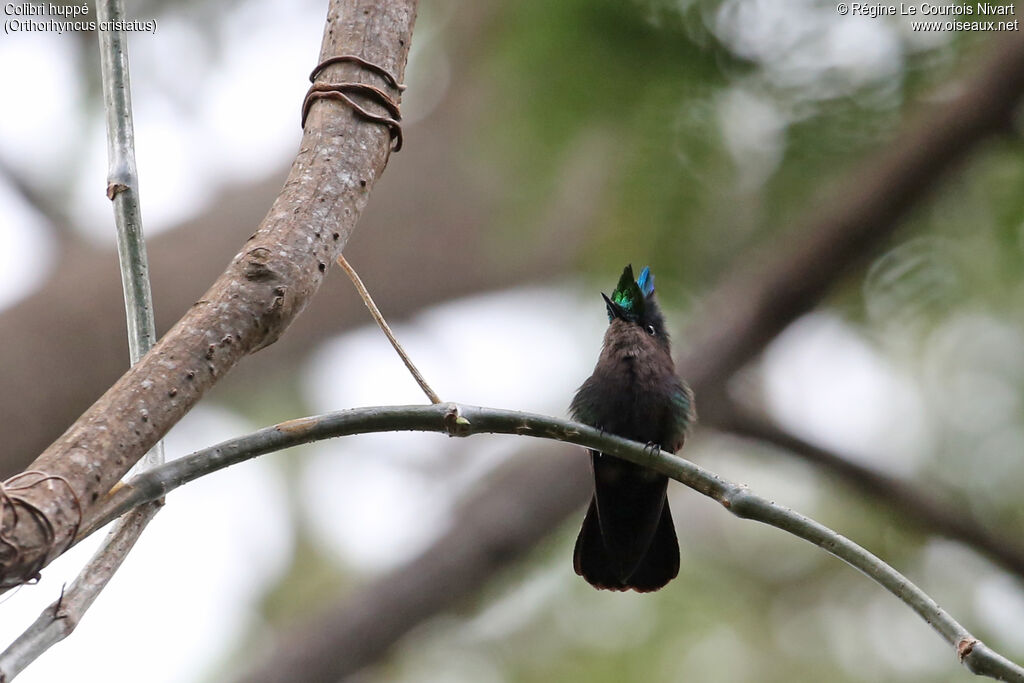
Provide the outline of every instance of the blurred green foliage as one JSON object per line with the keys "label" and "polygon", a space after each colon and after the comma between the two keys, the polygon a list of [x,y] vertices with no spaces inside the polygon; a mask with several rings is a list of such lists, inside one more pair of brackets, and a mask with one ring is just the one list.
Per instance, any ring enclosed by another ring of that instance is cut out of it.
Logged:
{"label": "blurred green foliage", "polygon": [[[650,264],[657,275],[661,298],[682,309],[752,250],[791,239],[798,219],[811,213],[852,167],[893,141],[912,114],[925,106],[941,105],[943,88],[983,56],[995,35],[950,36],[928,43],[881,17],[858,25],[877,32],[885,70],[858,70],[855,52],[835,58],[843,37],[831,3],[801,2],[780,24],[777,50],[770,30],[756,36],[766,47],[737,43],[728,21],[768,20],[784,3],[731,0],[519,0],[496,6],[473,50],[473,76],[486,89],[477,127],[461,140],[469,157],[482,156],[502,175],[501,223],[487,228],[496,252],[543,238],[544,217],[577,154],[602,166],[603,180],[588,201],[596,210],[573,248],[578,270],[603,287],[624,262]],[[672,495],[684,558],[680,577],[655,597],[600,593],[550,568],[567,564],[577,520],[502,579],[464,614],[423,627],[367,678],[400,681],[759,681],[964,681],[974,679],[915,615],[849,568],[787,535],[733,519],[681,489]],[[932,200],[916,208],[888,250],[845,279],[826,305],[919,391],[932,435],[925,452],[904,455],[918,481],[1012,536],[1024,531],[1020,494],[1024,480],[1024,370],[1016,341],[1024,339],[1024,158],[1019,140],[1004,139],[980,149],[963,169],[943,182]],[[967,551],[921,535],[884,508],[848,491],[836,481],[774,452],[710,439],[691,447],[687,454],[740,481],[760,480],[769,489],[792,477],[803,487],[804,510],[864,545],[923,584],[945,606],[989,636],[981,610],[964,585],[996,580],[999,572]],[[268,595],[267,612],[273,618],[317,604],[316,591]],[[312,557],[305,546],[288,578],[300,582]],[[339,570],[314,572],[318,585],[344,583]],[[992,642],[1019,662],[1024,651],[1018,643]],[[794,62],[794,54],[818,38],[822,49]],[[785,42],[790,27],[803,37]],[[435,11],[424,1],[425,21]]]}
{"label": "blurred green foliage", "polygon": [[[752,57],[721,38],[725,9],[772,3],[581,0],[521,0],[498,9],[476,68],[491,87],[488,109],[471,139],[505,175],[507,223],[495,228],[496,241],[540,239],[530,228],[556,193],[571,155],[597,138],[605,148],[606,182],[592,199],[599,209],[577,251],[578,267],[602,286],[623,261],[650,263],[658,275],[661,297],[678,306],[689,301],[684,292],[703,291],[753,247],[767,247],[791,231],[854,166],[893,140],[912,114],[938,101],[932,98],[986,53],[994,35],[961,35],[924,45],[903,29],[888,34],[896,61],[884,78],[863,77],[833,67],[786,84],[769,56]],[[562,586],[518,628],[474,646],[472,670],[478,680],[553,681],[948,681],[973,679],[911,614],[848,568],[772,531],[715,519],[722,529],[687,530],[687,516],[678,514],[684,558],[681,577],[655,599],[597,594],[578,582]],[[1024,465],[1020,452],[997,451],[999,476],[963,477],[973,446],[986,435],[941,420],[959,398],[953,377],[978,373],[985,354],[965,355],[958,341],[935,349],[943,330],[965,315],[990,316],[1020,330],[1024,264],[1024,162],[1019,142],[1003,139],[980,150],[962,170],[941,185],[933,200],[917,208],[886,254],[845,280],[829,304],[924,390],[936,434],[919,472],[935,491],[1009,533],[1024,529],[1024,513],[1019,504]],[[929,585],[944,605],[969,619],[977,606],[957,585],[994,574],[992,568],[971,557],[957,573],[928,558],[947,551],[893,517],[893,513],[848,492],[834,481],[789,462],[820,494],[812,513]],[[472,627],[450,625],[403,648],[387,677],[421,681],[426,663],[455,659]],[[729,98],[739,92],[774,118],[761,141],[778,149],[737,146],[725,118]],[[1010,428],[1021,431],[1024,372],[989,377],[1019,399]],[[576,522],[557,543],[536,555],[535,573],[551,562],[566,562]],[[493,592],[499,601],[524,590],[520,571]],[[728,469],[728,462],[701,448],[711,467]],[[782,467],[777,455],[758,453],[765,467]],[[836,18],[819,14],[815,30],[827,31]],[[799,3],[827,15],[832,5]],[[743,481],[751,463],[733,473]],[[960,365],[947,376],[935,369]],[[685,511],[702,505],[686,499]],[[998,353],[1020,351],[1004,344]]]}

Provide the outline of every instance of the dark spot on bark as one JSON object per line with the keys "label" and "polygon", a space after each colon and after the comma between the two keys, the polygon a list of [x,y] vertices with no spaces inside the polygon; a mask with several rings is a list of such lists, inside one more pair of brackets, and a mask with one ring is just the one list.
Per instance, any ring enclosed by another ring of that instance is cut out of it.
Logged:
{"label": "dark spot on bark", "polygon": [[168,392],[168,396],[172,398],[176,396],[178,392],[176,388],[171,388]]}
{"label": "dark spot on bark", "polygon": [[405,43],[404,39],[400,39],[399,42],[402,47],[403,45],[404,47]]}
{"label": "dark spot on bark", "polygon": [[336,232],[335,231],[332,235],[333,240],[337,241],[340,237],[340,234]]}
{"label": "dark spot on bark", "polygon": [[206,359],[210,360],[214,357],[215,351],[215,344],[210,344],[205,355]]}
{"label": "dark spot on bark", "polygon": [[320,231],[316,231],[314,234],[314,235],[317,239],[321,238],[321,234]]}
{"label": "dark spot on bark", "polygon": [[190,370],[186,374],[186,379],[190,380],[194,379],[195,376],[195,372]]}
{"label": "dark spot on bark", "polygon": [[284,287],[276,287],[273,291],[275,297],[271,304],[271,311],[277,311],[283,308],[284,300],[284,296],[286,291]]}
{"label": "dark spot on bark", "polygon": [[361,187],[365,187],[367,183],[367,181],[363,179],[362,178],[359,182]]}
{"label": "dark spot on bark", "polygon": [[148,422],[149,418],[148,415],[149,414],[143,413],[141,417],[141,419],[144,423]]}
{"label": "dark spot on bark", "polygon": [[325,272],[327,267],[325,263],[323,262],[319,262],[318,267],[318,268],[321,273]]}
{"label": "dark spot on bark", "polygon": [[228,334],[223,337],[220,342],[222,346],[226,345],[230,345],[233,341],[233,339],[232,335]]}
{"label": "dark spot on bark", "polygon": [[99,493],[97,492],[93,492],[90,497],[92,502],[94,502],[98,499],[99,495]]}
{"label": "dark spot on bark", "polygon": [[98,472],[95,476],[94,474],[95,481],[100,482],[102,481],[102,478],[100,474]]}

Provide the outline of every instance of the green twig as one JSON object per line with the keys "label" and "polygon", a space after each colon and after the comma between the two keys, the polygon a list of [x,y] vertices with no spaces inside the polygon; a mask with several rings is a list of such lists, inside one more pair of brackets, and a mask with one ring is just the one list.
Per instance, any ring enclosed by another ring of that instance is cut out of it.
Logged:
{"label": "green twig", "polygon": [[461,437],[481,433],[506,433],[565,441],[604,452],[654,469],[719,502],[734,515],[773,526],[807,540],[851,565],[885,588],[924,619],[952,648],[965,667],[973,673],[1001,680],[1024,683],[1024,669],[985,646],[919,588],[886,563],[852,541],[813,520],[759,496],[743,486],[728,481],[684,459],[580,424],[541,415],[447,403],[429,406],[367,407],[292,420],[219,444],[137,475],[99,505],[83,526],[81,538],[133,507],[162,498],[166,493],[201,476],[263,454],[322,439],[361,433],[392,431],[433,431]]}
{"label": "green twig", "polygon": [[[133,366],[155,344],[156,334],[146,248],[142,225],[134,142],[134,132],[127,48],[127,34],[121,31],[99,31],[103,98],[106,118],[108,158],[107,197],[112,201],[117,237],[117,244],[127,323],[130,361]],[[97,17],[102,22],[121,21],[125,19],[123,0],[102,0],[97,3]],[[164,443],[158,442],[140,464],[140,468],[161,464],[164,460]]]}
{"label": "green twig", "polygon": [[[128,332],[130,362],[133,366],[154,344],[156,336],[148,266],[139,201],[126,36],[122,31],[98,31],[100,45],[102,85],[106,119],[108,150],[108,179],[106,193],[113,205]],[[74,631],[81,618],[108,583],[162,504],[160,499],[134,509],[111,530],[102,544],[71,585],[56,602],[44,609],[35,622],[0,655],[0,680],[10,681],[41,654]],[[102,23],[119,22],[125,19],[123,0],[98,0],[97,19]],[[137,471],[141,472],[164,464],[164,443],[160,440],[139,463]]]}

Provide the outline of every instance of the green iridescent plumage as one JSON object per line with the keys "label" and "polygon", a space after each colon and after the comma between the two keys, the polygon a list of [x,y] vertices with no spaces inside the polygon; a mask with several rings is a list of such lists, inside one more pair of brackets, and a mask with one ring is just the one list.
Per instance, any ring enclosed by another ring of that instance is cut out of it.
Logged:
{"label": "green iridescent plumage", "polygon": [[624,270],[615,289],[610,297],[612,301],[632,317],[638,318],[643,315],[645,299],[644,295],[634,278],[632,268],[629,264]]}
{"label": "green iridescent plumage", "polygon": [[685,439],[696,420],[696,414],[694,396],[693,392],[687,384],[680,381],[679,387],[672,395],[671,400],[678,433],[682,434]]}

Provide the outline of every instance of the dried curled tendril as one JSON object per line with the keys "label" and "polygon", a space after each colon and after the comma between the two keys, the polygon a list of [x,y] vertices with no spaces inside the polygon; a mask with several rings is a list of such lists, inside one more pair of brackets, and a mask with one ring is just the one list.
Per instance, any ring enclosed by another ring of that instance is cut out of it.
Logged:
{"label": "dried curled tendril", "polygon": [[[9,538],[4,534],[4,530],[17,526],[19,519],[19,508],[25,509],[43,530],[45,548],[50,548],[56,540],[56,531],[52,523],[40,508],[26,499],[22,493],[52,480],[62,483],[70,493],[74,501],[77,517],[65,551],[74,541],[83,517],[83,509],[78,495],[65,477],[34,470],[27,470],[0,483],[0,554],[8,565],[17,561],[22,552],[21,546],[14,540]],[[42,553],[28,572],[30,582],[38,579],[39,572],[45,563],[49,553]],[[4,517],[9,509],[11,514],[11,522],[9,526],[2,523]],[[8,585],[6,576],[0,571],[0,587]]]}
{"label": "dried curled tendril", "polygon": [[[304,128],[312,103],[318,99],[334,99],[345,103],[359,116],[365,120],[386,126],[393,142],[392,151],[398,152],[402,147],[403,138],[399,105],[391,95],[376,86],[355,82],[345,82],[331,83],[316,80],[321,71],[331,65],[343,62],[354,63],[381,77],[389,87],[400,93],[405,89],[405,85],[398,82],[397,78],[384,68],[355,55],[339,55],[323,60],[310,74],[311,86],[305,96],[302,107],[301,125]],[[383,108],[387,115],[372,112],[354,100],[351,96],[361,96]]]}

